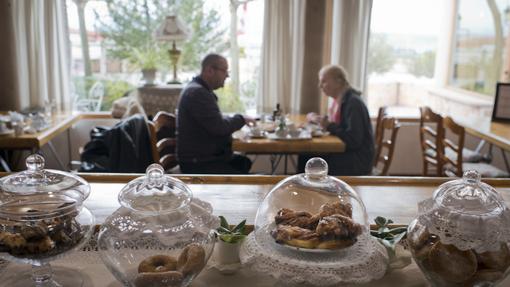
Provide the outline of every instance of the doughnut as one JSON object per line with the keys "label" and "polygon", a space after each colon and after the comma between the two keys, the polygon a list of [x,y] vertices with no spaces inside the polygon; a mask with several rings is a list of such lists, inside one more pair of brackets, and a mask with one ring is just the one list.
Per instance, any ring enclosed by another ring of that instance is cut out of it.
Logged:
{"label": "doughnut", "polygon": [[461,283],[470,279],[476,273],[478,262],[475,253],[471,250],[461,251],[453,245],[445,245],[438,241],[431,249],[428,256],[431,270],[432,271],[446,281],[453,283]]}
{"label": "doughnut", "polygon": [[165,272],[143,272],[138,274],[135,279],[135,287],[161,287],[180,286],[183,280],[183,274],[178,271],[167,271]]}
{"label": "doughnut", "polygon": [[177,263],[176,259],[170,256],[164,255],[155,255],[145,259],[139,264],[138,269],[138,273],[149,273],[160,272],[175,271],[177,268]]}
{"label": "doughnut", "polygon": [[185,276],[193,273],[198,274],[202,269],[205,265],[205,250],[199,244],[193,243],[186,246],[181,253],[178,258],[177,265],[177,270],[180,270]]}

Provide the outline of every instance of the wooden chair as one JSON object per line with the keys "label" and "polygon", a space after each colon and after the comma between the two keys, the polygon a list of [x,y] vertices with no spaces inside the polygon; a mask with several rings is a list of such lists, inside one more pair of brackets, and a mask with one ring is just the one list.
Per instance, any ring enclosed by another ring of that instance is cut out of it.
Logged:
{"label": "wooden chair", "polygon": [[[422,152],[423,166],[422,175],[427,176],[432,175],[439,176],[443,176],[442,157],[443,148],[442,145],[442,139],[444,136],[444,131],[442,121],[442,116],[434,112],[428,107],[420,107],[420,139]],[[429,173],[434,166],[435,168],[435,172]]]}
{"label": "wooden chair", "polygon": [[[442,159],[443,163],[444,175],[462,177],[464,170],[475,170],[479,172],[482,177],[508,177],[508,173],[496,167],[486,163],[469,163],[463,162],[463,156],[465,136],[465,129],[463,126],[459,125],[450,117],[445,117],[443,120],[443,126],[445,130],[444,136],[442,140],[442,144],[446,150],[447,147],[453,151],[453,156],[443,152]],[[456,143],[453,138],[457,138]]]}
{"label": "wooden chair", "polygon": [[372,173],[374,175],[384,176],[387,175],[392,161],[395,146],[395,142],[400,126],[398,120],[392,117],[383,117],[380,122],[380,133],[377,138],[376,147],[376,157],[373,168]]}
{"label": "wooden chair", "polygon": [[379,108],[378,115],[376,123],[375,132],[375,137],[374,137],[376,145],[376,151],[377,149],[377,143],[381,142],[382,139],[380,138],[382,135],[383,131],[382,126],[382,119],[388,116],[388,108],[385,106]]}
{"label": "wooden chair", "polygon": [[176,118],[174,114],[161,111],[156,114],[153,120],[148,122],[151,139],[151,145],[154,162],[161,164],[166,171],[172,173],[177,172],[176,169],[178,165],[176,154],[176,143],[177,143],[175,135],[176,127]]}

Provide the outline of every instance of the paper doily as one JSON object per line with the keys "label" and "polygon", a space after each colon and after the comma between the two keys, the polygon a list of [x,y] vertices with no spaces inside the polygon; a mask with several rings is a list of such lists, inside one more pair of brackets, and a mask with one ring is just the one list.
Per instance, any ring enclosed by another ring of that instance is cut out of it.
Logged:
{"label": "paper doily", "polygon": [[365,283],[383,277],[386,271],[388,263],[388,256],[385,248],[369,236],[364,234],[359,236],[356,244],[346,249],[324,253],[318,253],[304,252],[287,248],[276,243],[269,233],[268,226],[250,234],[246,239],[240,250],[240,257],[242,264],[256,272],[268,274],[286,284],[292,285],[304,283],[315,286],[322,286],[337,285],[341,283]]}

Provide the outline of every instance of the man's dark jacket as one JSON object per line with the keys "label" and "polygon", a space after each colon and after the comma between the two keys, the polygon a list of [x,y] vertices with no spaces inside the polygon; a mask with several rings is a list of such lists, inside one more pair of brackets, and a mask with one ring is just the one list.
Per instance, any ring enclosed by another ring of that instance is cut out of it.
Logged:
{"label": "man's dark jacket", "polygon": [[237,114],[232,117],[227,117],[222,115],[217,102],[218,98],[205,82],[199,77],[195,77],[185,88],[182,92],[178,103],[177,126],[177,154],[179,162],[198,163],[202,162],[221,161],[229,160],[232,155],[232,133],[242,127],[246,123],[242,115]]}

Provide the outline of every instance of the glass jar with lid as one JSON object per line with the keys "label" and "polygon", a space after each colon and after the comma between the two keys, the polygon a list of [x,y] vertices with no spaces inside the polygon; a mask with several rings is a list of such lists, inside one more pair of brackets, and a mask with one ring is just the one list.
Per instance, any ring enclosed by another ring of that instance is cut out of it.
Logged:
{"label": "glass jar with lid", "polygon": [[44,169],[45,162],[43,157],[37,154],[32,154],[26,160],[27,170],[0,178],[0,257],[13,262],[32,265],[32,272],[11,275],[2,282],[6,286],[81,286],[84,280],[77,272],[53,270],[49,264],[53,260],[73,250],[80,248],[90,237],[94,229],[94,217],[88,209],[83,206],[83,202],[88,196],[90,192],[90,186],[85,180],[75,175],[61,171]]}
{"label": "glass jar with lid", "polygon": [[428,281],[434,286],[493,286],[502,281],[508,274],[510,263],[509,243],[510,239],[510,213],[503,199],[494,188],[482,182],[479,174],[475,171],[466,171],[461,179],[452,180],[441,185],[434,193],[431,199],[418,203],[419,215],[408,227],[408,241],[414,260],[423,272]]}
{"label": "glass jar with lid", "polygon": [[213,216],[211,205],[193,197],[191,191],[182,181],[165,174],[163,168],[157,164],[152,164],[147,168],[146,175],[129,182],[120,192],[118,197],[121,207],[108,217],[101,228],[98,239],[98,245],[101,257],[106,266],[119,281],[125,286],[188,286],[205,266],[213,250],[215,239],[214,229],[220,225],[217,217]]}
{"label": "glass jar with lid", "polygon": [[347,282],[354,283],[363,283],[383,276],[386,270],[388,259],[385,249],[370,236],[368,218],[363,200],[357,192],[346,183],[335,177],[328,176],[327,162],[320,158],[312,158],[306,164],[305,173],[292,176],[281,181],[267,194],[257,211],[254,232],[250,234],[241,249],[241,261],[256,271],[267,273],[288,283],[297,284],[320,285],[336,285]]}

